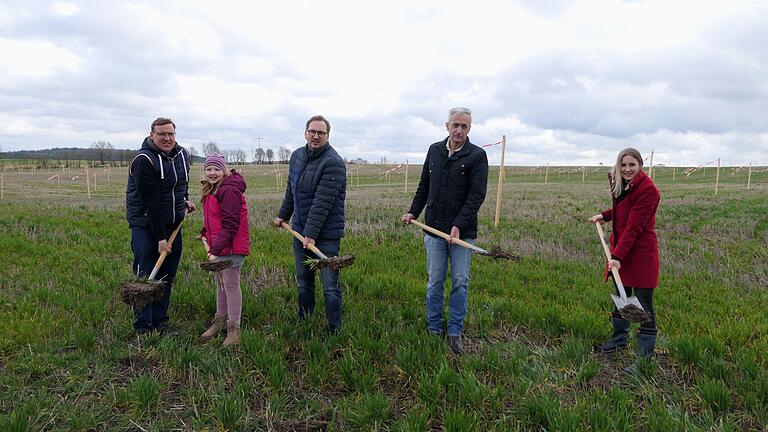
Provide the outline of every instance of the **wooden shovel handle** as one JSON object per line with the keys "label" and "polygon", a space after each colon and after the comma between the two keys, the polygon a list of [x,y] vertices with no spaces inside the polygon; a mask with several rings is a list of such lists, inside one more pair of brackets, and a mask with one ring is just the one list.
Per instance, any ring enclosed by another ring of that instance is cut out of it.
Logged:
{"label": "wooden shovel handle", "polygon": [[[604,233],[601,222],[596,222],[595,224],[598,235],[601,241],[607,260],[609,261],[612,259],[611,256],[610,249],[604,237]],[[618,271],[615,267],[611,267],[611,271],[619,292],[621,298],[626,301],[626,295],[623,284],[619,275]]]}
{"label": "wooden shovel handle", "polygon": [[[445,239],[446,240],[450,239],[450,235],[422,223],[415,219],[411,219],[410,223],[415,225],[420,228]],[[458,238],[453,238],[451,242],[466,248],[477,252],[483,254],[487,254],[487,251],[471,244]]]}
{"label": "wooden shovel handle", "polygon": [[[281,227],[287,230],[297,239],[303,243],[305,239],[302,235],[293,230],[286,222],[282,222]],[[310,243],[306,246],[320,258],[323,259],[329,258],[319,250],[315,245]]]}
{"label": "wooden shovel handle", "polygon": [[[167,247],[160,255],[148,279],[153,281],[158,272],[168,253]],[[183,222],[183,218],[174,230],[169,238],[167,243],[169,248],[171,247],[180,229]]]}

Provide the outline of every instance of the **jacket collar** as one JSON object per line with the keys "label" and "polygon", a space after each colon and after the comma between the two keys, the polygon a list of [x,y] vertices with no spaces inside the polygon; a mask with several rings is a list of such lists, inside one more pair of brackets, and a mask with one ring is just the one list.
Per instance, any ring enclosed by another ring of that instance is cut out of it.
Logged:
{"label": "jacket collar", "polygon": [[629,184],[626,188],[628,190],[632,190],[638,187],[648,179],[648,177],[643,170],[639,170],[637,175],[635,177]]}
{"label": "jacket collar", "polygon": [[180,151],[180,147],[177,142],[174,142],[174,146],[171,150],[167,155],[161,151],[156,147],[152,141],[150,136],[147,136],[144,140],[142,144],[142,149],[149,150],[160,155],[165,156],[171,159],[175,157]]}
{"label": "jacket collar", "polygon": [[330,142],[327,142],[323,147],[317,150],[310,150],[309,145],[310,144],[305,144],[305,150],[306,154],[309,159],[314,159],[319,157],[323,155],[330,147]]}
{"label": "jacket collar", "polygon": [[447,148],[449,137],[447,137],[441,141],[440,152],[446,157],[452,160],[457,159],[466,155],[469,153],[469,148],[472,144],[468,136],[465,142],[459,151],[453,153],[449,158],[448,155],[448,148]]}

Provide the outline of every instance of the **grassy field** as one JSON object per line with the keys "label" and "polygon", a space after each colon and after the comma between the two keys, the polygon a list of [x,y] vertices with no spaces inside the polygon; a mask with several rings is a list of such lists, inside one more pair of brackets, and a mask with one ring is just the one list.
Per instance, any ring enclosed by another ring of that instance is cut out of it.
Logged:
{"label": "grassy field", "polygon": [[523,256],[521,262],[502,262],[478,256],[473,257],[465,356],[452,356],[442,340],[428,336],[424,323],[425,258],[420,231],[397,222],[410,203],[420,167],[411,165],[407,193],[402,172],[382,177],[389,167],[353,165],[347,201],[347,233],[341,253],[357,255],[356,264],[342,271],[345,328],[330,338],[324,331],[322,296],[313,320],[297,323],[290,234],[270,227],[282,195],[271,167],[246,167],[253,245],[243,270],[244,313],[242,345],[234,351],[220,348],[222,338],[201,346],[195,341],[215,311],[212,277],[198,268],[204,248],[192,238],[202,223],[199,212],[190,216],[184,228],[185,249],[172,299],[171,316],[180,333],[169,337],[133,335],[131,311],[118,300],[119,283],[131,279],[129,233],[124,217],[125,169],[95,169],[96,183],[88,200],[84,177],[71,180],[78,172],[67,172],[58,183],[55,170],[6,171],[0,212],[0,430],[154,430],[304,430],[491,431],[524,430],[765,430],[768,425],[768,342],[768,173],[753,173],[750,192],[746,190],[746,172],[721,171],[721,190],[714,196],[714,168],[684,177],[681,169],[663,168],[654,173],[663,197],[657,220],[663,270],[655,301],[660,334],[655,362],[643,365],[637,377],[619,372],[635,360],[632,350],[609,356],[592,354],[591,347],[609,336],[610,287],[602,282],[601,247],[587,218],[609,205],[604,168],[589,168],[583,183],[580,168],[550,168],[545,185],[542,169],[516,167],[507,171],[500,227],[493,227],[498,170],[492,170],[488,197],[481,211],[480,246],[497,246]]}

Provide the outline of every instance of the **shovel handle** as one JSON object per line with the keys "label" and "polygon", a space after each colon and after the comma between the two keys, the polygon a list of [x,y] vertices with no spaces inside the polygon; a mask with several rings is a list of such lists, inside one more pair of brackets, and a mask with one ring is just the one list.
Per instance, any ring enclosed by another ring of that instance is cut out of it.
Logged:
{"label": "shovel handle", "polygon": [[[302,235],[298,233],[289,226],[286,222],[282,222],[281,227],[287,230],[297,239],[303,243],[305,239]],[[328,257],[319,250],[315,245],[310,243],[306,246],[313,252],[321,259],[327,259]]]}
{"label": "shovel handle", "polygon": [[[415,225],[420,228],[445,239],[449,241],[450,235],[422,223],[415,219],[411,219],[410,223]],[[471,244],[458,238],[452,238],[451,242],[481,254],[487,255],[489,253],[487,251]]]}
{"label": "shovel handle", "polygon": [[210,253],[210,247],[208,243],[206,238],[205,237],[201,237],[201,242],[203,243],[205,250],[207,254]]}
{"label": "shovel handle", "polygon": [[[618,291],[622,300],[626,301],[627,298],[625,290],[618,271],[615,267],[611,267],[611,271]],[[601,222],[596,222],[595,225],[607,259],[609,262],[611,259],[611,255],[609,247],[605,240]]]}
{"label": "shovel handle", "polygon": [[[167,247],[160,255],[150,275],[149,276],[148,280],[154,280],[158,272],[168,253]],[[180,229],[183,222],[183,218],[182,220],[174,230],[168,240],[168,247],[171,247]]]}

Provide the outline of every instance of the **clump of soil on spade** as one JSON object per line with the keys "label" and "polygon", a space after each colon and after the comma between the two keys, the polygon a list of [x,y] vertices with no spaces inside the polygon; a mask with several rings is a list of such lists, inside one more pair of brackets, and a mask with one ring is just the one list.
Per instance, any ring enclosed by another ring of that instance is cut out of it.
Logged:
{"label": "clump of soil on spade", "polygon": [[498,247],[494,247],[488,252],[487,256],[493,257],[493,258],[509,260],[514,261],[519,261],[521,256],[507,252]]}
{"label": "clump of soil on spade", "polygon": [[355,256],[350,255],[341,256],[331,257],[324,259],[314,259],[308,260],[310,266],[314,269],[330,268],[331,270],[336,271],[353,264],[355,260]]}
{"label": "clump of soil on spade", "polygon": [[126,304],[134,307],[140,309],[146,305],[162,297],[165,287],[164,281],[142,279],[124,283],[121,287],[121,295],[122,301]]}
{"label": "clump of soil on spade", "polygon": [[650,318],[647,312],[633,304],[629,304],[623,308],[619,311],[622,316],[626,319],[632,322],[638,323],[647,322]]}
{"label": "clump of soil on spade", "polygon": [[200,269],[211,272],[215,272],[231,267],[232,261],[228,259],[226,260],[204,261],[200,263]]}

